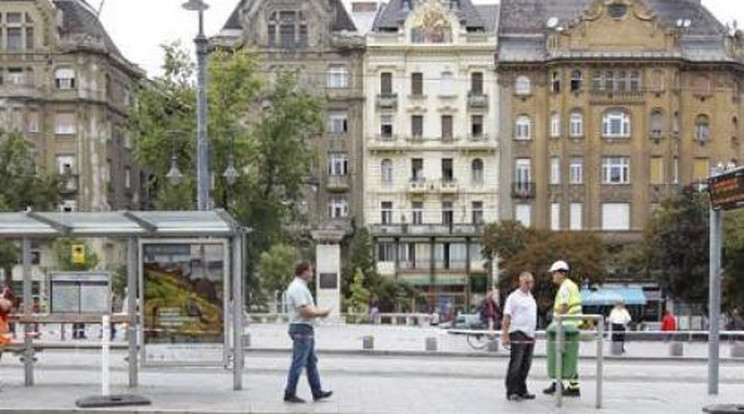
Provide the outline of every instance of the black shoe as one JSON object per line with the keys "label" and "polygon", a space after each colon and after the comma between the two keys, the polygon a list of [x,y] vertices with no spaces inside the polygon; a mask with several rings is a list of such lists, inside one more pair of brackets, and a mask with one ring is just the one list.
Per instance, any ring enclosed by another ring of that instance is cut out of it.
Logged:
{"label": "black shoe", "polygon": [[580,389],[570,389],[570,388],[563,391],[563,396],[568,397],[580,397]]}
{"label": "black shoe", "polygon": [[523,400],[522,396],[521,396],[517,394],[511,394],[507,396],[507,400],[510,401],[519,402]]}
{"label": "black shoe", "polygon": [[284,400],[284,402],[288,403],[299,404],[305,403],[306,401],[300,398],[295,395],[285,395]]}
{"label": "black shoe", "polygon": [[535,395],[528,392],[520,395],[520,397],[524,400],[533,400],[537,397]]}
{"label": "black shoe", "polygon": [[333,392],[331,391],[322,391],[313,396],[313,400],[317,402],[328,398],[332,396]]}
{"label": "black shoe", "polygon": [[553,382],[549,387],[543,390],[543,393],[547,395],[551,395],[555,393],[557,390],[557,386],[558,386],[556,382]]}

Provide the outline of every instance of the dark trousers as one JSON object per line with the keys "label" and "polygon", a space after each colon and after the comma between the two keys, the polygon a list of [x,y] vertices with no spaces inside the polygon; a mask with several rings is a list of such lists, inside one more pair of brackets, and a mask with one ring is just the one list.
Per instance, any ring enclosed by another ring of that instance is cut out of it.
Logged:
{"label": "dark trousers", "polygon": [[520,331],[509,333],[511,344],[510,359],[506,381],[507,395],[523,395],[528,393],[526,382],[531,367],[534,351],[534,340]]}
{"label": "dark trousers", "polygon": [[292,396],[296,395],[297,386],[303,369],[306,370],[309,383],[313,396],[319,395],[322,390],[320,376],[317,367],[318,360],[315,352],[314,333],[313,327],[309,325],[299,324],[290,324],[289,334],[293,342],[293,350],[292,361],[288,376],[285,392],[285,396]]}
{"label": "dark trousers", "polygon": [[618,324],[612,324],[612,339],[611,337],[612,342],[618,342],[622,344],[622,348],[624,352],[625,333],[626,329],[624,325]]}

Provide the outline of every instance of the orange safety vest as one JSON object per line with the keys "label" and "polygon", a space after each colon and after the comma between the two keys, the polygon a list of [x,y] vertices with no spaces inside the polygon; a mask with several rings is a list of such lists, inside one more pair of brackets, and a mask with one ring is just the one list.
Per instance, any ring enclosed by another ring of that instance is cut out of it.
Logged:
{"label": "orange safety vest", "polygon": [[9,325],[6,317],[0,316],[0,347],[10,344],[12,339],[12,336],[10,332]]}

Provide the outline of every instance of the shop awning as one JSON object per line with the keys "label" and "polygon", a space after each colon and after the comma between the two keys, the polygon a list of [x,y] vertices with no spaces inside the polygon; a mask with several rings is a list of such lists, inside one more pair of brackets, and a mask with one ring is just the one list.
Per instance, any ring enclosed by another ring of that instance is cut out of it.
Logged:
{"label": "shop awning", "polygon": [[586,290],[581,291],[583,306],[611,306],[621,300],[627,305],[646,305],[647,299],[641,287],[628,287],[626,288],[602,288]]}

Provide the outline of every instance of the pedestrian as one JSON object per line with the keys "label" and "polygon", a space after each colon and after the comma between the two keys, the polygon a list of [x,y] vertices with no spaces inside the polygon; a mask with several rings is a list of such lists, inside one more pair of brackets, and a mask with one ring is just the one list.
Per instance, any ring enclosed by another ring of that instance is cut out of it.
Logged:
{"label": "pedestrian", "polygon": [[1,295],[0,296],[0,356],[2,353],[2,347],[3,347],[11,343],[12,338],[8,321],[9,320],[9,316],[12,310],[13,306],[12,302],[8,299]]}
{"label": "pedestrian", "polygon": [[314,401],[319,401],[330,397],[332,392],[322,390],[320,377],[317,366],[318,360],[315,352],[314,325],[316,318],[326,318],[331,312],[331,308],[319,308],[315,306],[314,300],[308,286],[313,276],[313,269],[311,263],[303,262],[296,267],[294,280],[288,287],[287,294],[290,320],[289,335],[293,342],[293,349],[292,360],[284,396],[284,401],[290,403],[304,403],[305,401],[296,395],[297,385],[302,372],[305,368]]}
{"label": "pedestrian", "polygon": [[[555,298],[553,310],[554,320],[556,315],[569,316],[574,316],[581,315],[582,311],[582,298],[578,286],[569,277],[570,267],[565,261],[557,261],[551,267],[548,272],[552,274],[553,283],[559,287]],[[563,389],[562,394],[567,397],[580,397],[580,387],[578,373],[570,379],[567,388],[563,388],[562,379],[557,379],[547,388],[543,390],[543,393],[550,395],[554,394],[559,386]],[[564,326],[573,326],[578,328],[580,321],[578,320],[561,321]]]}
{"label": "pedestrian", "polygon": [[671,332],[675,332],[677,329],[677,325],[676,318],[670,310],[665,310],[664,315],[662,319],[661,326],[661,332],[668,332],[665,338],[667,342],[671,340],[673,335]]}
{"label": "pedestrian", "polygon": [[499,329],[499,325],[501,316],[501,312],[498,300],[498,291],[495,289],[490,291],[484,300],[479,312],[481,323],[488,331],[490,336],[493,337],[495,330]]}
{"label": "pedestrian", "polygon": [[621,345],[621,352],[625,354],[625,332],[627,329],[628,325],[632,320],[631,316],[625,306],[624,301],[621,299],[616,302],[615,306],[610,313],[608,319],[612,332],[612,342],[619,342]]}
{"label": "pedestrian", "polygon": [[375,296],[373,296],[370,302],[369,311],[370,322],[374,325],[377,324],[380,314],[380,304],[378,298]]}
{"label": "pedestrian", "polygon": [[537,325],[537,304],[531,292],[534,286],[534,276],[528,272],[523,272],[519,278],[519,288],[509,295],[504,306],[501,340],[505,348],[510,348],[510,360],[506,380],[507,400],[514,401],[531,400],[535,398],[534,394],[529,393],[526,382],[532,364],[535,342],[535,333]]}

